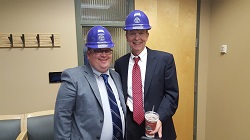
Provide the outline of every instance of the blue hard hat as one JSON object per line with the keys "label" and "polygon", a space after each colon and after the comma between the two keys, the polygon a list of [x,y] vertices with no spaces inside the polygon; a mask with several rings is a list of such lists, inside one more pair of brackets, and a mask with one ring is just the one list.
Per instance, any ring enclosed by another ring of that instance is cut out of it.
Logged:
{"label": "blue hard hat", "polygon": [[108,30],[104,27],[100,26],[95,26],[93,27],[88,31],[85,45],[86,47],[95,49],[100,48],[112,48],[114,47],[114,43],[113,43],[111,35]]}
{"label": "blue hard hat", "polygon": [[143,29],[150,30],[151,28],[150,24],[149,26],[149,21],[147,15],[143,12],[139,10],[135,10],[131,12],[127,17],[125,23],[125,27],[123,28],[125,31],[128,30]]}

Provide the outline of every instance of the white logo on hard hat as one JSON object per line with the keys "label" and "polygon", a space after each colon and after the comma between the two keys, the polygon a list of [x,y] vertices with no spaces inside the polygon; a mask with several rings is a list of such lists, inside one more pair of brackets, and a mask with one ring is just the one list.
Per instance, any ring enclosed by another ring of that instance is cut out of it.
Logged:
{"label": "white logo on hard hat", "polygon": [[104,34],[98,34],[98,41],[104,41],[105,39]]}
{"label": "white logo on hard hat", "polygon": [[98,31],[98,41],[105,41],[104,32],[104,30],[100,29]]}
{"label": "white logo on hard hat", "polygon": [[141,18],[137,17],[134,19],[134,23],[140,23],[140,19]]}
{"label": "white logo on hard hat", "polygon": [[134,13],[134,16],[141,16],[141,14],[139,13]]}

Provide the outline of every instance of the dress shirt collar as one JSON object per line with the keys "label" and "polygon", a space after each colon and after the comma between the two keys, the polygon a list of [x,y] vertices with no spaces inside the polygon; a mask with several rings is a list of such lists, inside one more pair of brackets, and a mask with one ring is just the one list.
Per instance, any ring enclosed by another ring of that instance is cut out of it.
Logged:
{"label": "dress shirt collar", "polygon": [[93,71],[93,72],[95,75],[96,76],[99,78],[101,75],[102,74],[106,74],[110,76],[109,70],[104,73],[102,73],[98,71],[92,67],[91,67]]}
{"label": "dress shirt collar", "polygon": [[[139,53],[140,60],[138,61],[143,61],[141,62],[146,61],[147,50],[146,46],[140,54]],[[131,53],[131,55],[130,59],[134,60],[132,59],[135,57],[139,57],[137,56],[136,56]]]}

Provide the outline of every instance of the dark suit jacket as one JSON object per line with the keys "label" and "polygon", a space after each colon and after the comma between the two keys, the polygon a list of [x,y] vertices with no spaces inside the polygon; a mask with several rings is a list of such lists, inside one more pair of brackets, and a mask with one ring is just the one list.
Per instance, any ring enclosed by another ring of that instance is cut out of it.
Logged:
{"label": "dark suit jacket", "polygon": [[[172,54],[164,52],[153,50],[147,48],[147,60],[146,73],[144,87],[144,108],[145,112],[151,110],[154,105],[155,110],[159,115],[162,122],[163,128],[163,135],[162,139],[167,140],[172,140],[176,139],[176,135],[173,122],[172,117],[175,113],[178,106],[179,91],[178,86],[176,71],[175,62]],[[117,60],[116,61],[114,66],[116,71],[120,74],[121,77],[124,96],[126,102],[127,96],[127,85],[128,69],[128,65],[130,56],[130,52]],[[131,129],[128,126],[127,129]],[[135,134],[137,130],[134,130]]]}
{"label": "dark suit jacket", "polygon": [[[62,77],[62,82],[57,96],[55,108],[54,120],[54,124],[55,140],[91,140],[100,139],[103,123],[104,117],[101,98],[97,83],[90,65],[86,65],[68,69],[62,72],[61,79]],[[125,116],[126,114],[126,106],[124,100],[120,78],[119,74],[113,70],[109,70],[111,76],[117,88],[122,108]]]}

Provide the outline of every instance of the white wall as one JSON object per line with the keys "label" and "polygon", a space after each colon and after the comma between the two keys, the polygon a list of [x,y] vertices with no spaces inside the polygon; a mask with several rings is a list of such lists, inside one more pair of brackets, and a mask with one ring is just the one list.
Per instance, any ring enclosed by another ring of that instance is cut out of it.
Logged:
{"label": "white wall", "polygon": [[75,17],[74,1],[68,0],[21,0],[0,0],[0,33],[60,33],[60,40],[61,48],[25,48],[23,49],[19,48],[7,49],[0,48],[0,114],[11,114],[24,113],[42,110],[54,109],[56,95],[60,84],[49,84],[48,73],[52,71],[63,71],[65,68],[77,66],[77,53],[76,40]]}
{"label": "white wall", "polygon": [[206,124],[206,115],[207,93],[208,65],[209,52],[210,40],[210,0],[201,0],[200,22],[199,40],[199,44],[198,73],[198,78],[197,103],[197,140],[205,140],[206,128],[205,130]]}
{"label": "white wall", "polygon": [[[250,113],[249,109],[250,103],[250,96],[249,92],[250,82],[250,55],[249,38],[250,30],[249,25],[250,21],[249,17],[250,13],[249,9],[250,1],[242,0],[237,1],[235,0],[210,0],[202,0],[200,40],[199,77],[198,90],[198,127],[197,125],[198,136],[197,140],[249,140],[250,136]],[[220,54],[220,46],[225,44],[228,45],[228,53],[223,55]]]}

